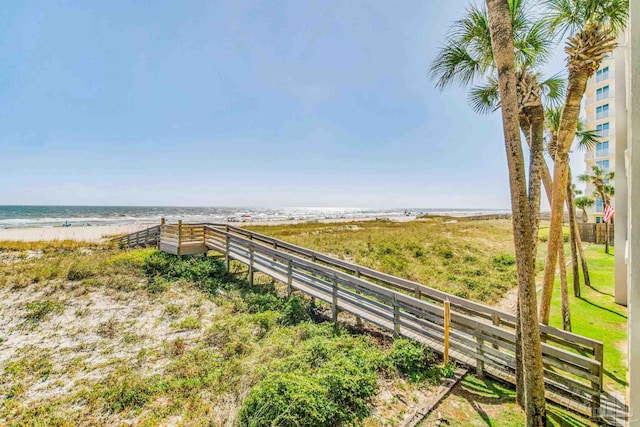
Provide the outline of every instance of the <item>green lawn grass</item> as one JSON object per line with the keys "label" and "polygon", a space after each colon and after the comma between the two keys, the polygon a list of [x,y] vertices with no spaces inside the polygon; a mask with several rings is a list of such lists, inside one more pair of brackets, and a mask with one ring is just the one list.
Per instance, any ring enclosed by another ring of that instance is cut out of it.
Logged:
{"label": "green lawn grass", "polygon": [[[627,384],[626,380],[627,308],[614,302],[614,264],[613,247],[610,254],[604,254],[604,245],[590,245],[585,252],[587,257],[592,288],[581,285],[581,298],[573,297],[572,282],[572,269],[568,268],[569,297],[571,314],[572,332],[602,341],[604,345],[605,390],[624,391]],[[549,325],[562,328],[561,311],[560,280],[556,280],[552,301],[552,307]]]}
{"label": "green lawn grass", "polygon": [[[420,425],[424,427],[435,425],[436,420],[441,417],[441,425],[465,427],[473,426],[518,427],[525,425],[525,415],[516,403],[515,390],[511,387],[488,378],[479,378],[471,374],[465,377],[460,383],[453,388],[449,396],[438,405]],[[590,426],[596,425],[586,419],[565,410],[553,404],[547,403],[547,409],[548,427],[567,427]]]}

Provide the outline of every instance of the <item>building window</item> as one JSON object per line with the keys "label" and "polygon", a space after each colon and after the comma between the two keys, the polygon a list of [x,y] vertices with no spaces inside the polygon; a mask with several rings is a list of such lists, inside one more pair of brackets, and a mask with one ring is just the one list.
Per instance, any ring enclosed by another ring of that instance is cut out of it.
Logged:
{"label": "building window", "polygon": [[609,155],[609,141],[606,141],[602,142],[596,143],[596,157],[605,157]]}
{"label": "building window", "polygon": [[596,108],[596,120],[604,119],[605,118],[609,117],[609,104],[605,104]]}
{"label": "building window", "polygon": [[601,160],[595,162],[597,167],[601,169],[605,173],[607,173],[609,170],[610,165],[609,160]]}
{"label": "building window", "polygon": [[597,198],[595,202],[595,212],[600,213],[602,213],[604,209],[603,204],[603,202],[601,198]]}
{"label": "building window", "polygon": [[596,219],[596,223],[600,223],[602,222],[602,218],[599,216],[597,216]]}
{"label": "building window", "polygon": [[596,101],[600,101],[605,99],[609,97],[609,86],[607,85],[603,87],[596,90]]}
{"label": "building window", "polygon": [[610,124],[608,123],[603,123],[605,124],[600,124],[596,126],[596,132],[598,137],[604,137],[609,136]]}
{"label": "building window", "polygon": [[602,69],[597,71],[596,76],[596,82],[600,82],[604,80],[608,79],[609,73],[609,67],[606,67]]}

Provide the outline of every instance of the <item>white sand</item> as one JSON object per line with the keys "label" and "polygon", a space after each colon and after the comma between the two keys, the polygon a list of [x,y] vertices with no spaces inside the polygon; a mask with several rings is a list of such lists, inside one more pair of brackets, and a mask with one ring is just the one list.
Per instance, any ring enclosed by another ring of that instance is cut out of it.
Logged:
{"label": "white sand", "polygon": [[96,242],[102,241],[104,237],[118,234],[131,233],[144,229],[155,224],[129,224],[125,225],[91,226],[27,228],[4,229],[0,231],[0,241],[41,241],[64,240],[70,240]]}
{"label": "white sand", "polygon": [[[30,228],[0,229],[0,241],[37,241],[70,240],[94,242],[98,242],[103,241],[106,236],[131,233],[144,229],[157,224],[127,224],[125,225],[88,226],[54,227]],[[287,220],[285,221],[258,221],[236,222],[230,223],[230,225],[239,226],[262,225],[284,225],[305,223],[311,221],[305,220]],[[348,222],[371,221],[379,218],[368,217],[366,218],[349,218],[323,219],[313,222],[326,223],[341,223]],[[404,222],[414,220],[415,216],[398,216],[396,217],[384,217],[384,219],[400,222]]]}

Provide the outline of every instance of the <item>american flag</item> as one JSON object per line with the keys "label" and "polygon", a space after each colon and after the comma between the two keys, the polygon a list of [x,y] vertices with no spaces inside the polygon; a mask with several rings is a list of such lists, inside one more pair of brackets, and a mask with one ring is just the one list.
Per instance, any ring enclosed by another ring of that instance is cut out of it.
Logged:
{"label": "american flag", "polygon": [[609,222],[612,217],[613,217],[615,213],[615,209],[610,205],[606,205],[604,209],[603,216],[604,223],[605,222]]}

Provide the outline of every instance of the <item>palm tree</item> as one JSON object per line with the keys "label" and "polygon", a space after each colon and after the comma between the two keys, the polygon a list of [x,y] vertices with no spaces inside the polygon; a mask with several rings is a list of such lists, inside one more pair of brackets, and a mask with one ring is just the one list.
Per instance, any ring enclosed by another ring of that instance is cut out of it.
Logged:
{"label": "palm tree", "polygon": [[[529,169],[529,189],[530,219],[534,233],[533,245],[535,250],[540,208],[540,174],[548,170],[543,157],[544,106],[543,99],[548,106],[559,103],[564,93],[564,83],[562,78],[556,75],[543,80],[537,70],[547,60],[553,40],[543,21],[536,18],[528,4],[521,0],[508,0],[513,29],[519,113],[519,125],[531,150]],[[445,44],[439,51],[431,66],[431,75],[436,81],[437,87],[444,88],[455,82],[465,85],[470,85],[475,82],[469,91],[468,100],[474,110],[480,113],[493,112],[500,108],[500,101],[497,74],[491,45],[488,14],[485,8],[471,5],[463,19],[454,23]],[[531,261],[535,267],[535,257]]]}
{"label": "palm tree", "polygon": [[605,55],[616,47],[616,36],[627,26],[628,0],[547,0],[548,21],[552,29],[558,32],[560,36],[569,35],[565,50],[568,55],[567,65],[568,71],[568,83],[563,110],[561,114],[554,168],[550,225],[547,254],[540,307],[540,321],[548,325],[552,293],[559,250],[563,243],[562,236],[563,207],[566,198],[569,160],[568,152],[576,133],[580,112],[581,102],[585,92],[587,81],[598,69]]}
{"label": "palm tree", "polygon": [[[608,206],[611,202],[611,198],[614,194],[614,188],[610,183],[614,178],[615,175],[613,171],[609,172],[595,165],[592,168],[593,174],[585,174],[578,176],[578,179],[584,182],[591,183],[595,188],[593,196],[602,200],[604,206]],[[606,221],[605,230],[605,253],[609,254],[609,221]]]}
{"label": "palm tree", "polygon": [[[568,166],[566,206],[569,212],[570,232],[570,244],[572,260],[574,296],[580,296],[580,289],[578,265],[578,254],[581,262],[585,284],[590,287],[590,281],[587,264],[575,216],[574,195],[571,170]],[[562,110],[558,107],[547,108],[545,120],[546,134],[546,152],[554,160],[557,149],[558,133]],[[578,151],[593,149],[598,141],[597,133],[592,130],[587,130],[584,120],[580,119],[577,128],[575,141]],[[552,190],[551,177],[547,169],[542,175],[550,205],[552,204],[551,195]],[[558,255],[558,262],[562,273],[565,264],[564,255],[564,247],[560,244]],[[566,287],[566,275],[562,274],[561,278],[562,291],[564,292]],[[563,312],[568,314],[568,309],[563,308]]]}
{"label": "palm tree", "polygon": [[[540,170],[542,165],[544,112],[542,98],[560,98],[562,94],[562,80],[556,76],[541,82],[536,68],[546,60],[552,41],[542,21],[532,19],[531,10],[521,0],[507,0],[500,8],[506,6],[510,39],[501,41],[512,48],[510,65],[516,72],[516,93],[518,125],[524,134],[531,150],[529,188],[528,195],[524,169],[520,180],[521,146],[515,147],[514,135],[509,133],[511,123],[503,116],[512,189],[512,204],[522,202],[519,185],[524,185],[524,195],[527,205],[527,211],[513,207],[514,217],[514,239],[516,243],[519,268],[523,269],[519,274],[519,299],[516,332],[516,368],[517,402],[523,404],[524,394],[533,396],[526,409],[533,419],[544,410],[544,386],[542,380],[542,370],[530,372],[528,377],[524,378],[522,359],[527,360],[527,366],[541,367],[541,361],[534,360],[532,366],[530,361],[540,357],[538,329],[536,312],[535,286],[532,281],[534,272],[540,197]],[[489,16],[485,8],[471,6],[464,18],[454,24],[450,36],[432,64],[431,74],[437,81],[437,86],[443,88],[454,82],[469,85],[480,80],[469,92],[469,100],[474,109],[479,112],[495,111],[501,106],[500,102],[503,92],[499,62],[494,56],[495,48]],[[527,234],[517,233],[516,229],[521,230],[520,214],[529,221]],[[524,248],[519,246],[524,235],[529,240]],[[527,348],[522,347],[524,336]],[[531,254],[526,257],[520,250]],[[521,144],[518,134],[516,143]]]}
{"label": "palm tree", "polygon": [[509,169],[514,240],[517,264],[519,310],[518,317],[521,340],[522,363],[527,367],[524,371],[525,410],[528,427],[542,427],[546,425],[545,395],[542,358],[539,327],[536,317],[535,273],[531,259],[535,259],[531,218],[529,214],[530,200],[527,194],[527,188],[524,159],[519,131],[520,123],[514,45],[514,30],[517,26],[513,25],[514,7],[517,1],[501,0],[486,0],[490,39],[490,44],[497,73],[506,152]]}
{"label": "palm tree", "polygon": [[575,206],[578,208],[582,210],[582,216],[583,222],[587,223],[589,219],[588,214],[586,209],[591,207],[595,204],[595,200],[592,198],[588,196],[582,196],[580,197],[575,199]]}

